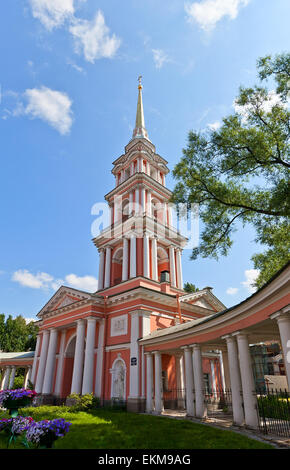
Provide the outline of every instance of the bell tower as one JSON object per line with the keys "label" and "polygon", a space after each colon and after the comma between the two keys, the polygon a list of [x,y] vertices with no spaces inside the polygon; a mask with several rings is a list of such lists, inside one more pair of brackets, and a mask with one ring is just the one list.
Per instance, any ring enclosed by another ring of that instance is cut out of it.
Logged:
{"label": "bell tower", "polygon": [[99,252],[100,257],[99,268],[99,285],[98,292],[116,287],[124,291],[142,284],[146,281],[157,290],[161,290],[163,283],[167,284],[167,292],[177,293],[183,290],[181,254],[187,240],[172,225],[172,209],[169,202],[172,194],[170,190],[166,188],[166,176],[169,172],[166,160],[156,153],[156,148],[149,138],[145,125],[143,106],[141,75],[138,80],[138,98],[135,128],[131,139],[125,148],[125,153],[114,161],[112,172],[115,178],[115,188],[107,194],[105,198],[110,208],[111,225],[102,231],[93,241]]}

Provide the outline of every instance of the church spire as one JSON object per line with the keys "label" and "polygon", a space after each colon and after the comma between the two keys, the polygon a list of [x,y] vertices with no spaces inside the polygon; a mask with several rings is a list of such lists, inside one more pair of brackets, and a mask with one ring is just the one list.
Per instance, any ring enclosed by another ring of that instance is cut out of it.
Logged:
{"label": "church spire", "polygon": [[142,76],[139,76],[138,79],[139,83],[138,88],[138,98],[137,109],[136,118],[135,129],[134,129],[132,138],[145,138],[149,140],[147,131],[145,127],[145,123],[143,107],[142,94],[142,87],[143,89],[141,82]]}

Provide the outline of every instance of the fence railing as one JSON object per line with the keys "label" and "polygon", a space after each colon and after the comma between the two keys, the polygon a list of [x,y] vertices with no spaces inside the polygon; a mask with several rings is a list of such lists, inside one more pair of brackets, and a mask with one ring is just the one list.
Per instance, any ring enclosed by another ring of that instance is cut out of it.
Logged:
{"label": "fence railing", "polygon": [[290,393],[286,390],[257,390],[257,404],[259,420],[259,430],[265,434],[274,434],[279,436],[290,437]]}
{"label": "fence railing", "polygon": [[186,408],[185,389],[171,389],[169,390],[164,390],[163,392],[163,396],[164,408],[171,409],[184,409]]}

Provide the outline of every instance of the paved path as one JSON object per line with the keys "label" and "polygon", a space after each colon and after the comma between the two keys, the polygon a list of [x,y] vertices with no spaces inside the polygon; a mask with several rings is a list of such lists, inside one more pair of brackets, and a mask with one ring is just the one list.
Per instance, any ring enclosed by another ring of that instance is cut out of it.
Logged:
{"label": "paved path", "polygon": [[232,417],[233,416],[218,412],[210,416],[203,420],[186,416],[186,412],[178,410],[172,410],[166,409],[161,416],[168,417],[176,419],[186,419],[194,422],[216,427],[220,429],[228,429],[235,432],[242,434],[254,439],[274,445],[279,448],[290,448],[290,438],[272,435],[265,435],[257,431],[243,427],[233,425]]}

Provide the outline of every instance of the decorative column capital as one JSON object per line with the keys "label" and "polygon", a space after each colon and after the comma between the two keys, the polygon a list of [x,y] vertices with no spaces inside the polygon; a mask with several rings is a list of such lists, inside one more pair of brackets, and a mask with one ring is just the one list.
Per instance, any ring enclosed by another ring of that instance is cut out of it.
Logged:
{"label": "decorative column capital", "polygon": [[195,344],[191,344],[190,346],[193,350],[197,350],[201,351],[201,344],[197,343],[193,343]]}

